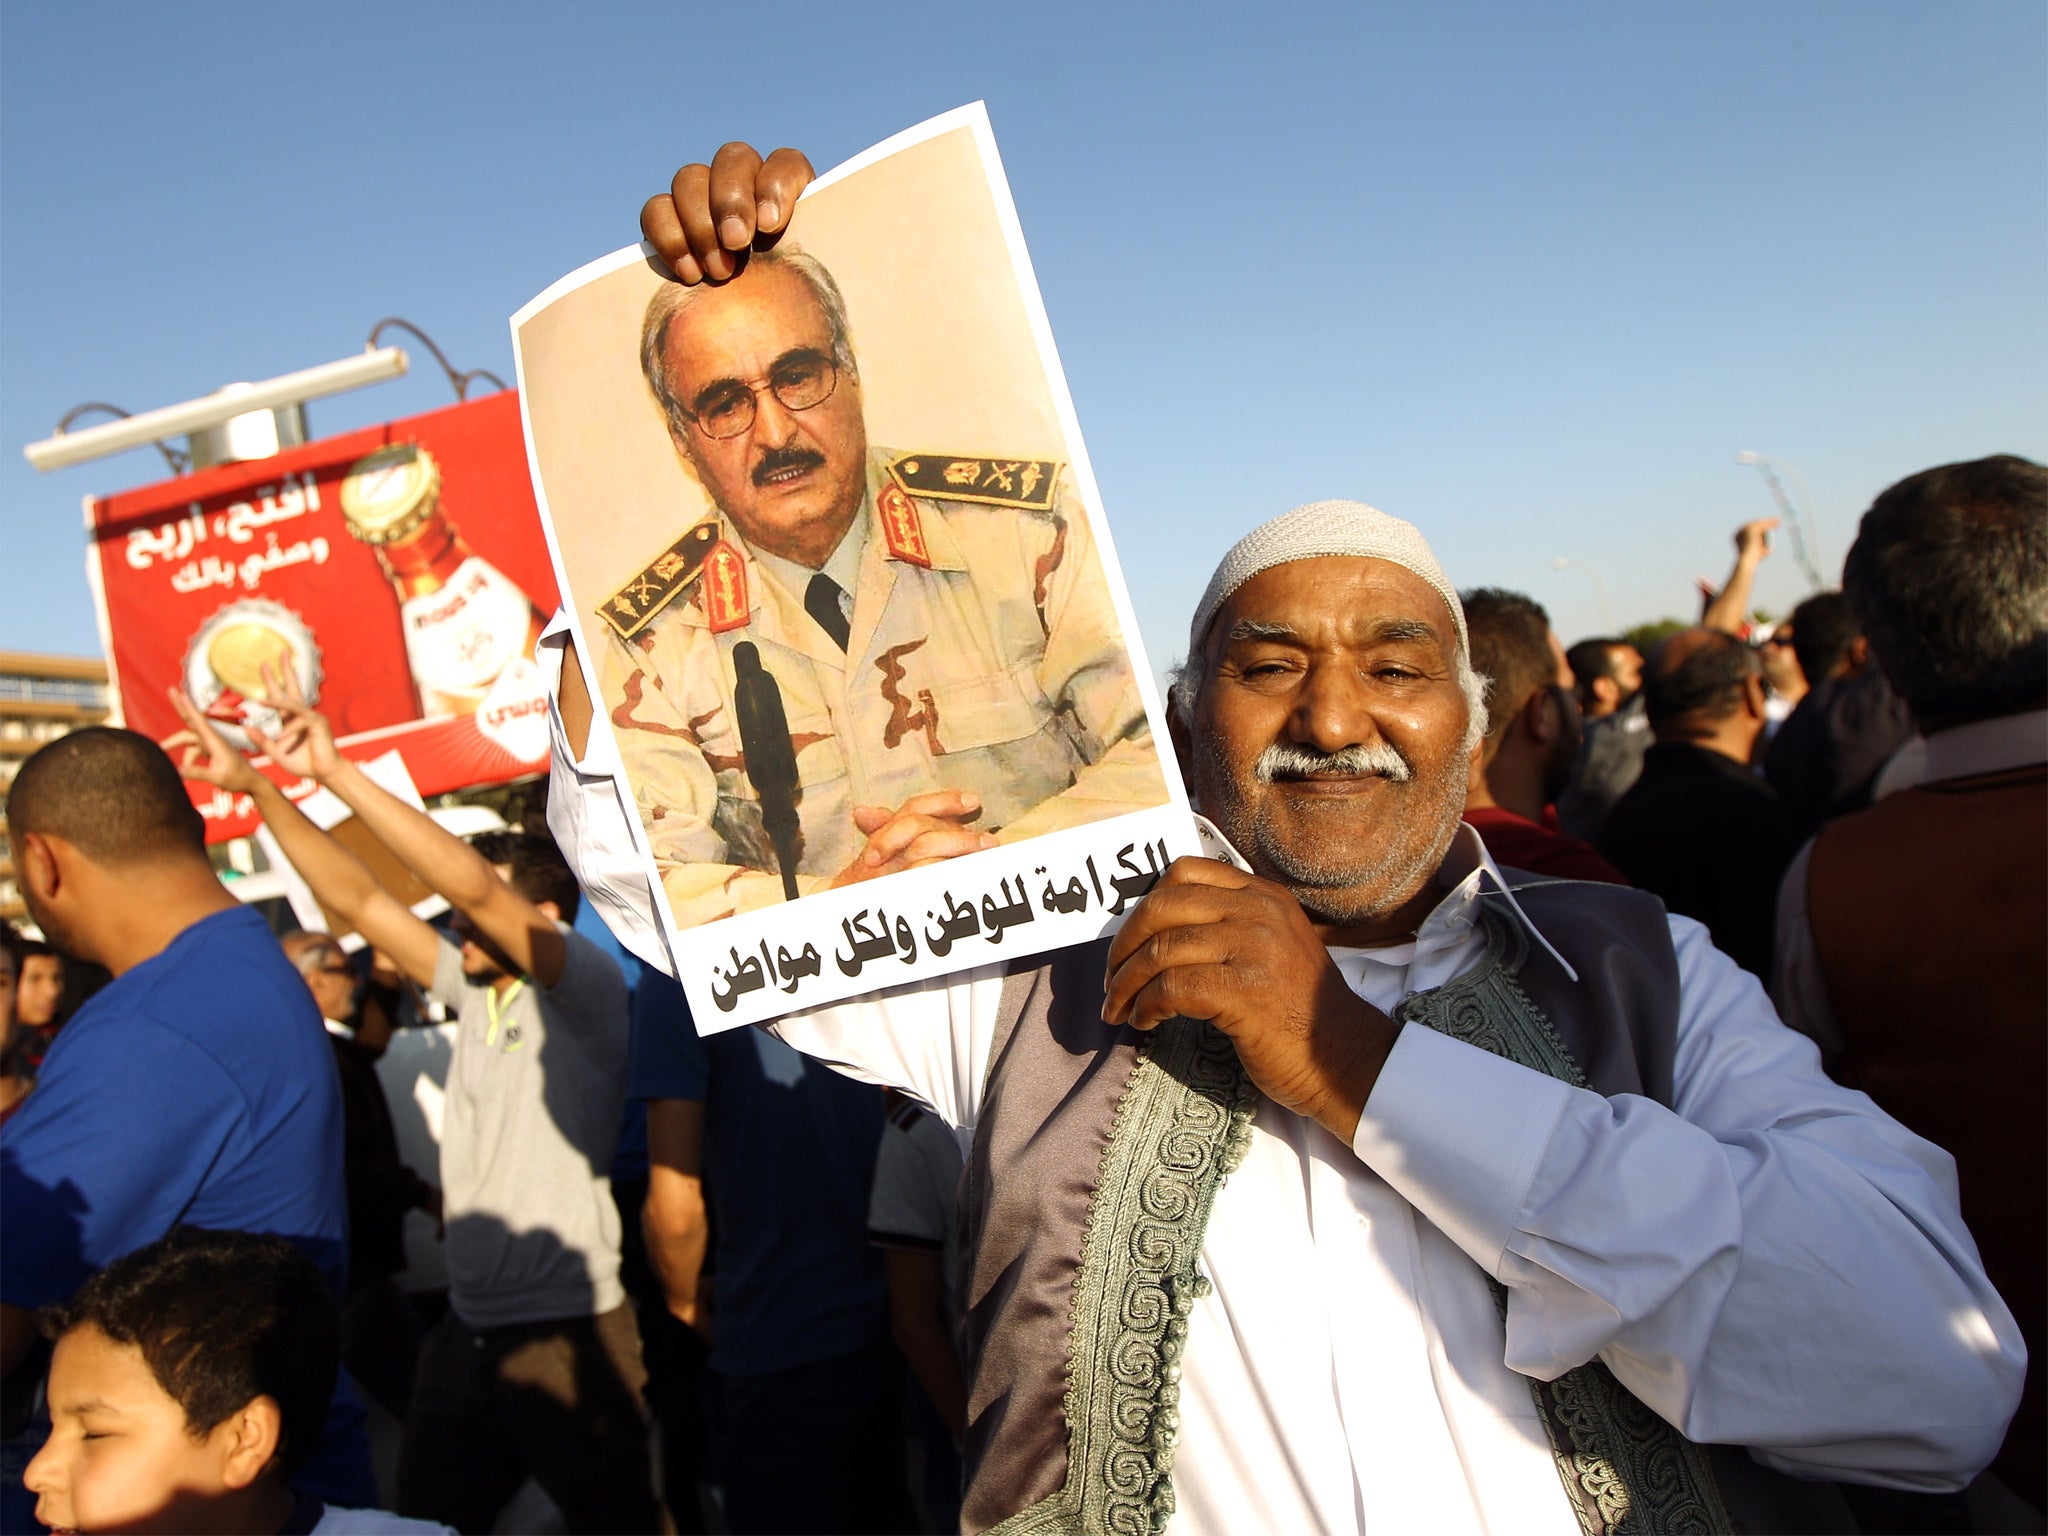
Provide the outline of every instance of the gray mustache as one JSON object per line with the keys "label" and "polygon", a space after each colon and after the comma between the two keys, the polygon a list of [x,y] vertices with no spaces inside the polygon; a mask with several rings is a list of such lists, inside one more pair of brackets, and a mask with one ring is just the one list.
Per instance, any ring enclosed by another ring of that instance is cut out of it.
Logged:
{"label": "gray mustache", "polygon": [[1254,767],[1255,778],[1261,784],[1320,776],[1345,777],[1381,775],[1396,783],[1405,783],[1413,776],[1410,764],[1395,748],[1384,742],[1358,744],[1327,754],[1314,748],[1277,741],[1263,751]]}

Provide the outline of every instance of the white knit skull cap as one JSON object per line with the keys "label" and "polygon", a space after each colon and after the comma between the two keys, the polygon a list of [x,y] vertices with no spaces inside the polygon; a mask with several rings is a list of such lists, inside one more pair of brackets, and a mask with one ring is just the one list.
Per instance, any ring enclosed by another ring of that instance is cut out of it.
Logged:
{"label": "white knit skull cap", "polygon": [[1189,657],[1200,655],[1208,629],[1221,607],[1243,583],[1267,569],[1300,560],[1328,556],[1354,556],[1380,559],[1401,566],[1428,582],[1441,596],[1455,622],[1459,657],[1469,658],[1468,633],[1460,599],[1419,531],[1411,524],[1356,501],[1325,500],[1300,506],[1263,524],[1241,539],[1222,559],[1196,611],[1190,632]]}

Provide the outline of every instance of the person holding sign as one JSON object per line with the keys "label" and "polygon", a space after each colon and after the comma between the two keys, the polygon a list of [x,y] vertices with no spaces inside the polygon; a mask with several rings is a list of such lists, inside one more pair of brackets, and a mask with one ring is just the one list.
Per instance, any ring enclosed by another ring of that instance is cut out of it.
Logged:
{"label": "person holding sign", "polygon": [[[1585,1532],[1855,1529],[1831,1478],[1917,1490],[1959,1487],[1995,1452],[2020,1388],[2024,1350],[1957,1211],[1953,1160],[1820,1072],[1817,1055],[1698,926],[1635,890],[1501,871],[1460,817],[1485,710],[1457,592],[1414,526],[1352,501],[1302,506],[1253,530],[1224,556],[1195,614],[1169,717],[1194,806],[1214,823],[1216,857],[1177,859],[1115,933],[1029,968],[994,966],[777,1021],[780,1038],[861,1078],[902,1088],[972,1138],[963,1185],[962,1336],[969,1363],[966,1530]],[[647,207],[642,227],[683,278],[727,278],[758,225],[776,229],[802,183],[788,159],[730,145]],[[581,796],[595,854],[621,814],[615,792],[557,760],[557,793]],[[575,701],[564,696],[565,750],[580,752]],[[581,844],[568,850],[593,883],[608,877]]]}
{"label": "person holding sign", "polygon": [[291,863],[325,907],[385,954],[457,1023],[440,1136],[450,1308],[422,1345],[399,1459],[399,1512],[485,1532],[529,1474],[548,1492],[575,1531],[638,1532],[658,1529],[641,1392],[647,1381],[638,1329],[620,1277],[621,1223],[607,1180],[623,1114],[629,1019],[626,982],[610,956],[570,926],[580,900],[576,882],[547,838],[495,831],[467,843],[374,782],[337,750],[328,719],[308,706],[294,677],[264,670],[279,736],[248,730],[256,751],[337,795],[385,848],[455,909],[452,935],[414,916],[348,849],[314,823],[221,735],[181,689],[171,699],[186,729],[166,742],[185,778],[251,797]]}
{"label": "person holding sign", "polygon": [[640,363],[681,462],[710,499],[713,511],[604,602],[600,685],[676,921],[683,927],[915,863],[1077,825],[1165,801],[1164,779],[1088,522],[1060,462],[871,447],[845,304],[829,271],[807,253],[786,247],[755,253],[744,272],[717,289],[664,284],[645,310]]}

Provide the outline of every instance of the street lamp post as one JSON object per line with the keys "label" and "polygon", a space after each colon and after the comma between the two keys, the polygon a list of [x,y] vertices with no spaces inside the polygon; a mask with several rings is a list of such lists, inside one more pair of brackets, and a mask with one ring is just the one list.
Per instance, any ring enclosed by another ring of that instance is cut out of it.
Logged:
{"label": "street lamp post", "polygon": [[[208,396],[74,432],[60,431],[50,438],[27,446],[24,454],[37,470],[48,472],[182,434],[192,434],[197,439],[236,420],[396,377],[407,371],[408,356],[398,347],[371,348],[359,355],[252,384],[235,384]],[[281,444],[274,438],[259,457],[277,452]]]}
{"label": "street lamp post", "polygon": [[[1802,472],[1789,461],[1753,450],[1742,450],[1734,455],[1736,463],[1755,466],[1763,477],[1790,533],[1794,556],[1815,592],[1828,586],[1822,572],[1821,553],[1810,488]],[[1782,469],[1798,484],[1800,506],[1796,511],[1778,473]]]}

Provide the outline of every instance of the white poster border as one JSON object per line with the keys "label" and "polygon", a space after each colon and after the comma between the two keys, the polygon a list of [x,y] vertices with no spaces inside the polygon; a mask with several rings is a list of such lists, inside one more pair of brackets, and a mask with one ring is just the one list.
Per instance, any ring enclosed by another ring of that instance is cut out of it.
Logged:
{"label": "white poster border", "polygon": [[[808,185],[805,199],[901,151],[963,128],[970,132],[988,185],[1073,475],[1094,539],[1156,748],[1168,798],[1164,804],[781,904],[749,910],[694,928],[677,927],[639,815],[624,816],[653,899],[650,904],[701,1035],[761,1022],[868,993],[1090,941],[1119,927],[1133,902],[1175,858],[1204,852],[1167,734],[1165,709],[1156,688],[1066,378],[983,101],[928,118],[835,166]],[[535,445],[520,329],[557,300],[622,268],[661,260],[643,241],[591,261],[550,285],[511,317],[510,326],[530,474],[553,569],[590,699],[602,700],[589,621],[570,584]],[[607,711],[594,708],[582,771],[623,762]]]}

